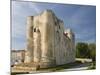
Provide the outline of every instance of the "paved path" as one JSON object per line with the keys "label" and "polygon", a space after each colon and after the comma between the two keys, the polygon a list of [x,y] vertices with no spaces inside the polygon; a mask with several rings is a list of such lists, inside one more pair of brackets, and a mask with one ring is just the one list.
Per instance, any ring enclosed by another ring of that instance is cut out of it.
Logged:
{"label": "paved path", "polygon": [[[91,64],[89,63],[85,63],[83,64],[82,64],[75,66],[72,68],[59,70],[55,71],[57,72],[61,72],[72,71],[76,71],[83,70],[87,70],[88,68]],[[53,72],[51,71],[36,71],[34,72],[30,72],[33,73],[42,73],[47,72],[45,73],[49,72]]]}
{"label": "paved path", "polygon": [[72,68],[60,70],[61,71],[70,71],[83,70],[87,70],[88,68],[91,64],[89,63],[86,63],[82,64],[75,66]]}

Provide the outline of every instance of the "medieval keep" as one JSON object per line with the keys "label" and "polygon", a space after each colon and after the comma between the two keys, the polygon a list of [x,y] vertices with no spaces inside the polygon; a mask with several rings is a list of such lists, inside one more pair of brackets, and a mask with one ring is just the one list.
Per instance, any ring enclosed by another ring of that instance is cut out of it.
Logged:
{"label": "medieval keep", "polygon": [[64,24],[62,20],[58,19],[55,15],[52,10],[46,10],[40,14],[35,16],[31,16],[27,17],[27,34],[26,32],[27,40],[27,45],[25,53],[25,58],[24,63],[37,63],[42,68],[51,67],[56,65],[60,65],[73,62],[75,61],[75,36],[71,29],[66,29],[65,31],[64,26]]}

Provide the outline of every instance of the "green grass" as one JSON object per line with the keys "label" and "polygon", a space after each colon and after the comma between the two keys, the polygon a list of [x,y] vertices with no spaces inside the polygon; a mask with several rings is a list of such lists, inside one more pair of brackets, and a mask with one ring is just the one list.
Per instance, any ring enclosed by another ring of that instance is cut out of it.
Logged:
{"label": "green grass", "polygon": [[88,67],[88,70],[95,69],[96,69],[96,62],[95,61],[90,64],[92,65]]}

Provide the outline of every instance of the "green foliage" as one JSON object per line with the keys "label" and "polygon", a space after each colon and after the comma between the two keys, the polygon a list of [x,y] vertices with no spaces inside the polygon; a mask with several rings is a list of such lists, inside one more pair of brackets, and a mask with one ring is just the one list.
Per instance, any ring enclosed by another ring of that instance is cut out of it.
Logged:
{"label": "green foliage", "polygon": [[96,44],[94,43],[89,43],[91,44],[85,43],[80,42],[76,44],[76,57],[81,58],[91,58],[94,62],[96,59]]}
{"label": "green foliage", "polygon": [[85,43],[79,42],[81,43],[77,43],[76,48],[76,57],[81,58],[88,58],[90,54],[88,45],[89,44]]}
{"label": "green foliage", "polygon": [[92,43],[90,44],[89,45],[90,55],[90,59],[91,57],[94,62],[96,59],[96,44]]}
{"label": "green foliage", "polygon": [[90,64],[92,65],[88,67],[88,70],[92,69],[96,69],[96,62],[95,61]]}

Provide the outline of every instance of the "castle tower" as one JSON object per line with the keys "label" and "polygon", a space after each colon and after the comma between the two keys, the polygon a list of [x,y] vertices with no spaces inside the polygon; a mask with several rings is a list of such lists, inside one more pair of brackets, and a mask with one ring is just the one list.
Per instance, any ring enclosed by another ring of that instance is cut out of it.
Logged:
{"label": "castle tower", "polygon": [[41,16],[41,20],[43,18],[42,24],[43,22],[43,24],[41,28],[41,35],[42,33],[41,38],[41,48],[42,52],[41,57],[41,67],[47,67],[48,66],[49,67],[53,65],[54,67],[54,60],[53,56],[54,46],[54,23],[53,12],[51,10],[47,10],[43,12]]}
{"label": "castle tower", "polygon": [[25,56],[25,63],[34,63],[32,64],[37,63],[42,68],[52,67],[53,66],[65,64],[70,62],[74,62],[75,60],[75,36],[71,29],[67,29],[66,32],[68,34],[64,34],[64,26],[63,21],[62,21],[56,17],[54,13],[50,10],[45,10],[45,11],[38,15],[34,16],[29,16],[27,19],[27,34],[26,32],[27,40],[27,47],[26,51],[27,49]]}
{"label": "castle tower", "polygon": [[34,28],[33,33],[34,31],[34,37],[33,35],[34,41],[33,40],[34,43],[34,62],[40,62],[41,58],[41,34],[39,29],[38,28]]}
{"label": "castle tower", "polygon": [[70,39],[70,43],[71,47],[70,45],[71,53],[72,53],[71,57],[73,60],[74,62],[75,58],[75,36],[72,30],[72,29],[68,28],[67,31],[66,29],[67,35]]}
{"label": "castle tower", "polygon": [[71,39],[71,41],[74,45],[75,41],[75,36],[72,30],[73,29],[67,29],[67,34],[68,32],[67,36]]}
{"label": "castle tower", "polygon": [[27,63],[32,62],[33,58],[33,16],[29,16],[28,18],[27,16],[27,28],[26,33],[27,41],[27,45],[26,50],[27,50],[25,54],[25,61],[23,62]]}

